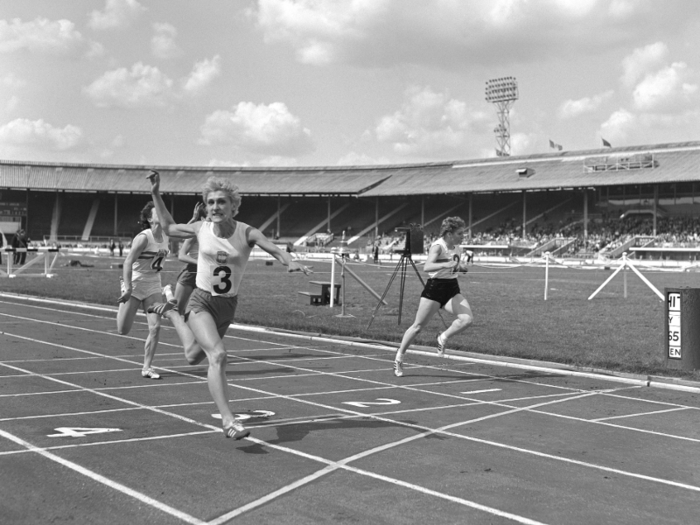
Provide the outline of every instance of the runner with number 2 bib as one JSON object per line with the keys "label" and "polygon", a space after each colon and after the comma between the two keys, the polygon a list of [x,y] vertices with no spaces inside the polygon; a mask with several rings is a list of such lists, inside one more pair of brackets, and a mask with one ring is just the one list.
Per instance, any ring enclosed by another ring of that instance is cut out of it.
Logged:
{"label": "runner with number 2 bib", "polygon": [[166,294],[168,302],[153,306],[150,310],[170,319],[184,346],[186,358],[190,364],[196,364],[208,357],[208,372],[207,377],[210,393],[222,417],[224,436],[236,439],[243,438],[251,434],[233,415],[228,405],[228,385],[226,376],[227,354],[222,341],[226,331],[234,318],[240,284],[252,249],[257,246],[274,257],[290,271],[301,271],[307,274],[311,272],[310,268],[292,260],[291,256],[276,246],[257,229],[234,219],[241,203],[238,187],[226,178],[210,177],[204,185],[202,195],[207,211],[208,221],[199,221],[188,224],[176,224],[166,208],[159,191],[160,175],[154,171],[150,175],[152,197],[159,214],[164,232],[171,236],[184,237],[196,237],[199,245],[197,266],[196,287],[190,298],[185,316],[181,316],[175,307],[176,303]]}
{"label": "runner with number 2 bib", "polygon": [[148,312],[148,308],[162,300],[161,277],[162,264],[169,251],[168,247],[169,239],[163,232],[158,215],[153,202],[149,202],[141,212],[141,224],[145,229],[134,237],[130,251],[123,264],[123,275],[121,283],[121,295],[118,300],[119,306],[117,317],[117,330],[120,335],[127,335],[131,331],[136,314],[140,306],[147,313],[148,333],[144,348],[144,362],[142,370],[142,377],[150,379],[160,379],[160,375],[156,373],[152,367],[152,362],[158,345],[161,322],[160,316]]}

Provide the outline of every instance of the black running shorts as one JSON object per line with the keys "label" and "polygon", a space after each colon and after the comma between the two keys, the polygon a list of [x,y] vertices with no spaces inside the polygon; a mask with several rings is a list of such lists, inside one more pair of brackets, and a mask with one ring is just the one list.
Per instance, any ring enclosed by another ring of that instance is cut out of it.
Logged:
{"label": "black running shorts", "polygon": [[421,297],[437,302],[443,307],[455,296],[461,293],[460,290],[457,279],[434,279],[430,278],[427,282],[421,295]]}

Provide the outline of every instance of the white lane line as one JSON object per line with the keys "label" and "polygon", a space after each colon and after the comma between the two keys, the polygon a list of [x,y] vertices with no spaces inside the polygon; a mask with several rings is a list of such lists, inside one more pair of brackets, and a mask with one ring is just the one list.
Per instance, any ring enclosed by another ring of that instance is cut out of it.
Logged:
{"label": "white lane line", "polygon": [[485,393],[494,392],[498,392],[502,390],[500,389],[485,389],[483,390],[476,390],[472,391],[460,392],[460,394],[466,394],[464,395],[475,394]]}
{"label": "white lane line", "polygon": [[[499,447],[554,460],[565,462],[616,473],[621,475],[653,481],[664,484],[685,488],[692,490],[700,490],[700,488],[675,482],[670,481],[618,470],[559,457],[503,444],[456,434],[443,430],[424,427],[420,425],[410,424],[370,414],[366,414],[355,411],[334,407],[303,400],[298,400],[290,396],[280,395],[248,387],[239,386],[239,388],[284,399],[288,399],[312,405],[317,407],[321,407],[357,415],[398,425],[421,430],[430,434],[438,433],[485,444],[488,444]],[[449,426],[451,429],[455,426],[465,425],[473,422],[486,420],[516,412],[529,411],[535,408],[580,398],[599,395],[607,391],[595,391],[593,392],[588,392],[578,395],[525,407],[519,407],[514,409],[464,422],[457,423]],[[302,452],[261,441],[254,438],[248,438],[253,442],[296,455],[298,455],[324,463],[328,463],[328,460],[307,454]],[[143,405],[144,408],[165,414],[169,413]],[[71,384],[54,378],[47,377],[45,378],[65,384]],[[217,428],[194,421],[190,421],[201,426],[211,428]],[[44,341],[35,340],[36,342],[50,345],[59,346],[52,343],[47,343]],[[169,414],[181,420],[187,419],[175,414]],[[134,403],[127,400],[120,400],[130,404],[138,405],[138,403]],[[497,403],[487,402],[481,402],[484,404],[499,405]],[[318,372],[319,374],[334,375],[323,372]],[[369,382],[378,383],[375,380]],[[107,396],[119,399],[114,396]],[[82,389],[90,391],[90,389]]]}
{"label": "white lane line", "polygon": [[1,436],[45,458],[55,462],[112,489],[120,492],[152,507],[179,519],[181,521],[195,525],[204,525],[206,522],[192,516],[167,505],[113,480],[107,478],[95,472],[38,447],[11,434],[0,429],[0,436]]}
{"label": "white lane line", "polygon": [[[632,476],[633,477],[641,477],[633,473],[627,473],[623,471],[616,471],[595,465],[561,458],[548,456],[534,451],[530,451],[523,449],[517,449],[517,447],[511,447],[515,450],[518,450],[525,453],[529,453],[556,460],[562,460],[594,468],[599,468],[605,470],[613,471],[619,474]],[[661,483],[670,484],[686,488],[691,488],[691,490],[697,490],[697,488],[692,486],[670,482],[666,480],[659,480],[654,478],[644,477],[646,479],[652,479]],[[509,446],[499,443],[483,441],[483,442],[502,447],[510,448]],[[330,409],[337,409],[337,407],[330,407],[316,403],[308,403],[317,406],[324,406]],[[295,399],[288,396],[281,396],[270,393],[266,393],[274,396],[284,398]],[[455,435],[464,439],[468,439],[481,442],[482,440],[477,440],[473,438],[466,438],[465,436]],[[316,373],[326,375],[340,375],[338,374],[328,374],[324,372],[312,371]],[[361,414],[366,417],[371,417],[375,419],[382,419],[371,415]],[[392,420],[387,420],[395,424],[402,424],[401,422],[397,422]],[[606,392],[594,392],[586,395],[592,395]],[[239,387],[248,390],[255,390],[248,387]],[[258,391],[258,392],[262,393],[265,391]],[[494,403],[486,403],[489,404],[496,404]],[[629,429],[633,430],[637,429]]]}
{"label": "white lane line", "polygon": [[662,410],[644,412],[613,416],[601,418],[592,419],[589,421],[596,422],[602,422],[619,419],[639,417],[641,416],[654,415],[673,412],[681,411],[686,410],[691,410],[687,407],[677,407],[679,408],[674,408]]}

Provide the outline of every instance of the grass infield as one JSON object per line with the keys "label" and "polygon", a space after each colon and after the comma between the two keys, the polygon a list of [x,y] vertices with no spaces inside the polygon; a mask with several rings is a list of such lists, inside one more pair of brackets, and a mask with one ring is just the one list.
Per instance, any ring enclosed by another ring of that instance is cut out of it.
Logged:
{"label": "grass infield", "polygon": [[[500,268],[476,265],[460,277],[460,286],[476,317],[471,329],[449,341],[448,348],[495,356],[506,356],[556,362],[587,368],[700,380],[700,371],[668,370],[664,337],[665,308],[662,302],[632,271],[627,271],[627,298],[624,298],[624,279],[622,271],[592,300],[587,299],[611,274],[615,268],[594,270],[550,268],[548,298],[544,300],[545,269],[529,267]],[[308,297],[297,292],[318,290],[310,280],[330,281],[330,262],[313,261],[315,274],[288,273],[276,260],[271,266],[260,260],[251,260],[241,285],[236,322],[298,331],[394,342],[399,342],[405,330],[413,321],[422,287],[413,269],[409,267],[405,283],[401,325],[398,324],[400,275],[393,281],[386,298],[389,305],[380,307],[368,331],[367,326],[378,303],[355,279],[346,274],[345,312],[355,317],[339,318],[342,307],[310,306]],[[54,279],[21,277],[0,279],[0,291],[82,301],[115,306],[119,293],[120,259],[107,257],[83,257],[67,256],[58,260]],[[348,263],[348,267],[380,295],[384,292],[396,267],[397,260],[377,266],[365,263]],[[700,276],[696,273],[646,271],[644,275],[662,292],[665,287],[700,287]],[[441,319],[437,315],[414,343],[433,347],[436,334],[443,329]],[[163,284],[174,283],[183,265],[175,260],[167,260],[162,275]],[[59,266],[70,260],[79,260],[94,267]],[[452,322],[451,315],[442,313],[446,323]],[[340,273],[337,269],[335,282],[340,282]]]}

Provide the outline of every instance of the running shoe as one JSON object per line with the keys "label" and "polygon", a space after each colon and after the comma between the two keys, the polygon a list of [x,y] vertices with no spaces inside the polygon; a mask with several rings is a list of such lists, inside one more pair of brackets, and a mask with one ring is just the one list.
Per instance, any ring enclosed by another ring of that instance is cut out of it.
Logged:
{"label": "running shoe", "polygon": [[157,314],[161,316],[170,311],[177,308],[177,302],[173,299],[172,301],[168,301],[164,303],[156,303],[152,305],[147,308],[147,313],[153,313]]}
{"label": "running shoe", "polygon": [[443,341],[441,337],[441,334],[437,334],[437,353],[438,357],[444,357],[445,355],[446,345]]}
{"label": "running shoe", "polygon": [[403,375],[403,363],[400,361],[395,361],[394,364],[394,375],[397,377],[402,377]]}
{"label": "running shoe", "polygon": [[156,380],[161,379],[161,376],[157,373],[155,372],[153,368],[149,368],[141,371],[143,372],[141,372],[143,378],[152,379]]}
{"label": "running shoe", "polygon": [[239,440],[249,436],[251,432],[243,426],[238,420],[234,420],[230,425],[224,427],[223,430],[226,438],[234,438],[235,440]]}

